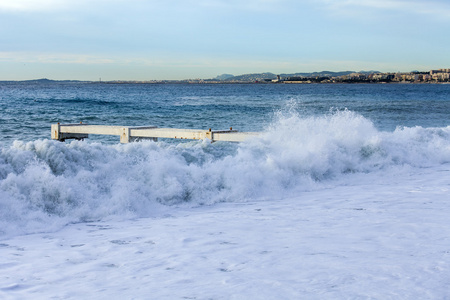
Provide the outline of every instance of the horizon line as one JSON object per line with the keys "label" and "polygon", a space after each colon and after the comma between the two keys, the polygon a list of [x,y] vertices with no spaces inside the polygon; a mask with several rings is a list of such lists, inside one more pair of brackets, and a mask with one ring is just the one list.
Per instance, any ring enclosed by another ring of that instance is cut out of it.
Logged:
{"label": "horizon line", "polygon": [[265,72],[245,73],[237,75],[226,73],[220,74],[213,78],[200,78],[170,79],[116,79],[102,80],[100,76],[98,80],[80,79],[50,79],[46,77],[30,79],[0,79],[0,82],[13,82],[36,81],[56,81],[91,82],[150,82],[167,81],[180,82],[187,81],[210,80],[218,80],[217,77],[224,75],[229,75],[232,77],[236,77],[248,75],[266,74],[281,75],[309,74],[310,74],[331,72],[329,73],[341,73],[345,72],[358,73],[370,73],[374,74],[376,73],[387,74],[410,73],[420,72],[421,73],[425,73],[436,70],[449,70],[446,68],[440,68],[438,69],[433,69],[426,71],[415,70],[409,71],[385,72],[373,70],[365,71],[366,70],[354,71],[350,70],[340,71],[333,71],[327,70],[308,72],[282,73]]}

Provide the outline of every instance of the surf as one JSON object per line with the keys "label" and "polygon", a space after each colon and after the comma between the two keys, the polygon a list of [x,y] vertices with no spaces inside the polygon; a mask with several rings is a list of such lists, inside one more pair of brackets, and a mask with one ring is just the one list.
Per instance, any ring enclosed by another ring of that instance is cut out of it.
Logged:
{"label": "surf", "polygon": [[2,235],[50,230],[71,222],[86,222],[110,217],[127,218],[156,216],[163,210],[214,204],[224,202],[260,201],[297,196],[309,191],[320,190],[347,177],[357,180],[369,174],[382,177],[391,172],[439,166],[450,162],[450,127],[399,127],[393,132],[379,131],[370,120],[350,110],[333,110],[321,116],[303,116],[298,109],[290,107],[276,113],[274,119],[259,136],[242,143],[196,141],[177,143],[161,140],[157,142],[147,141],[125,144],[105,144],[89,141],[73,141],[66,143],[43,139],[28,142],[16,141],[11,145],[0,147],[0,196]]}

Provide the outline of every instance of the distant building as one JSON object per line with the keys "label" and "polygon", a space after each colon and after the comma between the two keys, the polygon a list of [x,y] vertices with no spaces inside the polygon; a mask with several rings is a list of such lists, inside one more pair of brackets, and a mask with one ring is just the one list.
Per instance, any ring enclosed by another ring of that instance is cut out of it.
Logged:
{"label": "distant building", "polygon": [[272,82],[277,83],[277,82],[281,82],[281,79],[280,75],[277,75],[277,78],[272,80]]}

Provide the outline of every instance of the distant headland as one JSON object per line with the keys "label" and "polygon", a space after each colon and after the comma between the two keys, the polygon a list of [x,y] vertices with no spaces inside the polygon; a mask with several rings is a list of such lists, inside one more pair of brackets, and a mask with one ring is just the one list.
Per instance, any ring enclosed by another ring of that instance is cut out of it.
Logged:
{"label": "distant headland", "polygon": [[81,82],[90,83],[116,84],[133,83],[137,84],[142,83],[200,83],[221,84],[244,83],[274,84],[303,84],[320,83],[324,84],[339,83],[450,83],[450,69],[438,69],[427,71],[418,71],[390,73],[385,73],[377,71],[342,71],[340,72],[326,71],[306,73],[278,74],[268,72],[262,73],[254,73],[235,76],[231,74],[223,74],[211,79],[196,79],[174,80],[147,80],[149,81],[135,80],[88,81],[68,80],[52,80],[44,78],[40,79],[20,81],[11,81],[14,82],[44,83],[58,82],[65,83]]}

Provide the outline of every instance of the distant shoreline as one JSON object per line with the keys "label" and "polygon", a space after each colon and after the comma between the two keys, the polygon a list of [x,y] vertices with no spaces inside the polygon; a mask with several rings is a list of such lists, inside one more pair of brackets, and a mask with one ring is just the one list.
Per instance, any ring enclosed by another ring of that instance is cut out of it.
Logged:
{"label": "distant shoreline", "polygon": [[273,73],[254,73],[235,76],[230,74],[223,74],[211,79],[202,79],[164,80],[112,80],[102,81],[101,78],[97,81],[81,80],[52,80],[47,78],[28,80],[8,80],[0,81],[0,83],[14,82],[33,83],[86,83],[109,84],[388,84],[446,84],[450,83],[450,69],[439,69],[437,70],[431,70],[427,72],[415,71],[404,73],[400,72],[394,73],[384,73],[377,71],[362,71],[358,72],[350,71],[334,72],[330,71],[326,71],[307,73],[281,74],[277,75]]}
{"label": "distant shoreline", "polygon": [[352,85],[356,84],[379,85],[391,84],[400,85],[408,84],[423,85],[434,84],[432,85],[450,84],[450,82],[437,82],[433,81],[427,82],[258,82],[236,81],[232,82],[226,81],[210,81],[206,80],[202,81],[188,80],[179,80],[181,81],[173,80],[149,81],[127,81],[123,80],[117,81],[96,81],[74,80],[48,80],[44,82],[37,80],[2,80],[0,84],[11,83],[32,83],[36,84],[57,83],[61,83],[74,84],[78,83],[91,84],[103,84],[107,85],[124,84],[175,84],[197,84],[201,85],[206,84],[226,85],[241,84],[275,85],[318,85],[316,84],[325,85],[335,85],[339,84]]}

